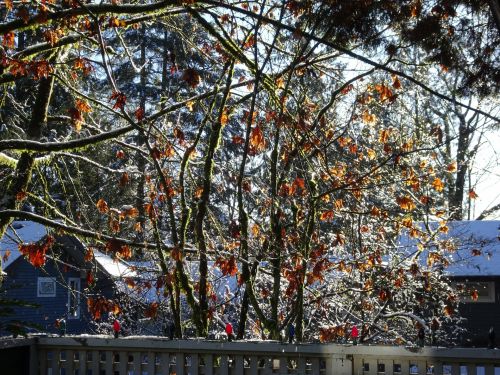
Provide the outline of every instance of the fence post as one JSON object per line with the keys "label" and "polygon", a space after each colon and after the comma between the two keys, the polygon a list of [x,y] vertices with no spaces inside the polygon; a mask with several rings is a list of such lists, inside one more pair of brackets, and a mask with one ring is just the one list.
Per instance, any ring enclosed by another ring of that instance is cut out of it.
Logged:
{"label": "fence post", "polygon": [[39,350],[37,345],[37,341],[35,341],[30,344],[29,351],[30,355],[29,374],[32,375],[38,375],[39,367]]}

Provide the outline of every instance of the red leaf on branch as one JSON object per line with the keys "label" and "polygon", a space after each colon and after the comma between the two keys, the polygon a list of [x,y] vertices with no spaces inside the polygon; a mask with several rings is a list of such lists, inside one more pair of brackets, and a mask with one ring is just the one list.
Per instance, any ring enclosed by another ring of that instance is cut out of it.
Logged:
{"label": "red leaf on branch", "polygon": [[145,317],[148,318],[156,318],[158,314],[159,303],[157,302],[152,302],[146,309],[144,313]]}
{"label": "red leaf on branch", "polygon": [[265,138],[260,126],[256,126],[256,127],[252,129],[250,137],[250,144],[251,148],[250,153],[251,155],[255,155],[265,150],[266,144]]}
{"label": "red leaf on branch", "polygon": [[96,204],[96,206],[100,213],[106,213],[109,209],[107,204],[105,200],[101,198],[101,200],[100,198]]}
{"label": "red leaf on branch", "polygon": [[8,32],[3,35],[2,45],[5,47],[10,48],[15,48],[15,34],[12,32]]}
{"label": "red leaf on branch", "polygon": [[122,241],[116,239],[112,239],[106,243],[106,251],[110,252],[121,258],[126,259],[127,259],[131,258],[132,254],[130,247],[122,242]]}
{"label": "red leaf on branch", "polygon": [[470,191],[469,189],[468,197],[471,199],[477,199],[479,197],[477,193],[472,189]]}
{"label": "red leaf on branch", "polygon": [[218,258],[215,263],[215,266],[219,267],[223,275],[228,276],[233,276],[237,274],[238,270],[236,260],[234,256],[232,256],[228,259],[222,258]]}
{"label": "red leaf on branch", "polygon": [[139,122],[143,120],[144,118],[145,113],[143,108],[138,108],[134,113],[134,114],[136,118]]}
{"label": "red leaf on branch", "polygon": [[126,103],[126,95],[120,92],[114,91],[111,96],[110,99],[110,100],[114,100],[116,101],[113,107],[113,109],[124,109],[124,107]]}
{"label": "red leaf on branch", "polygon": [[188,68],[183,71],[183,73],[181,79],[186,82],[189,86],[193,88],[197,87],[200,83],[200,76],[198,72],[194,69],[192,68]]}
{"label": "red leaf on branch", "polygon": [[94,276],[91,270],[88,270],[86,274],[86,279],[87,285],[93,285],[95,280]]}
{"label": "red leaf on branch", "polygon": [[50,236],[46,236],[44,239],[36,243],[23,244],[19,244],[19,250],[21,254],[28,257],[28,261],[35,267],[40,267],[44,265],[46,260],[46,252],[51,248],[55,241],[54,237]]}

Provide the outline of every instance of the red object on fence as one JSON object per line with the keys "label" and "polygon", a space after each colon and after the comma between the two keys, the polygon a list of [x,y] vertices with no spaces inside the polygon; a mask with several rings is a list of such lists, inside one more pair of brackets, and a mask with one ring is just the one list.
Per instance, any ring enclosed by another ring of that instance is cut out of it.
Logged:
{"label": "red object on fence", "polygon": [[358,329],[356,325],[355,324],[352,328],[351,332],[351,336],[353,339],[357,339],[359,335],[359,333]]}
{"label": "red object on fence", "polygon": [[233,332],[233,328],[231,323],[227,323],[225,327],[226,334],[229,336],[230,334],[231,336]]}
{"label": "red object on fence", "polygon": [[113,325],[113,330],[116,334],[117,333],[120,331],[121,327],[119,321],[116,319],[115,318]]}

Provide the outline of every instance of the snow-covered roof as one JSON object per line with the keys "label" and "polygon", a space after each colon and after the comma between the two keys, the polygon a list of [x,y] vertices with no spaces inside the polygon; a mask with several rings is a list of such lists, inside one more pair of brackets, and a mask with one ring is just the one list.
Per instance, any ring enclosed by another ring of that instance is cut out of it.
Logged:
{"label": "snow-covered roof", "polygon": [[4,270],[12,264],[17,259],[22,256],[18,248],[18,243],[29,243],[38,241],[44,237],[47,233],[44,225],[35,222],[27,221],[15,221],[7,230],[4,236],[0,240],[0,255],[2,258],[2,267]]}
{"label": "snow-covered roof", "polygon": [[[18,248],[18,244],[23,243],[29,243],[36,242],[43,238],[47,233],[45,225],[30,221],[15,221],[7,230],[5,235],[0,240],[0,255],[2,258],[2,271],[6,269],[16,260],[22,256]],[[94,257],[100,268],[112,278],[137,277],[136,273],[131,267],[120,260],[116,260],[98,250],[94,250]],[[85,249],[85,245],[75,238],[71,244],[77,244],[78,248]]]}
{"label": "snow-covered roof", "polygon": [[94,257],[97,263],[101,266],[103,270],[113,278],[136,277],[137,275],[136,271],[128,265],[121,261],[113,259],[109,256],[97,250],[94,250]]}
{"label": "snow-covered roof", "polygon": [[[500,221],[454,221],[447,224],[449,229],[447,233],[439,232],[436,242],[440,240],[448,240],[455,250],[448,251],[448,256],[449,266],[444,269],[444,272],[450,276],[460,277],[475,276],[500,276]],[[400,245],[409,249],[416,246],[415,240],[403,235],[400,240]],[[427,259],[426,253],[433,249],[426,249],[421,259]],[[439,223],[431,223],[432,229],[437,229]]]}

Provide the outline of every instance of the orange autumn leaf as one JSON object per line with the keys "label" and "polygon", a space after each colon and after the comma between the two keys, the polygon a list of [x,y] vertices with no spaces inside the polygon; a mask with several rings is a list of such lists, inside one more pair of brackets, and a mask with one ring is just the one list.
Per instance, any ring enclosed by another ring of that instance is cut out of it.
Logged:
{"label": "orange autumn leaf", "polygon": [[392,102],[396,99],[396,97],[390,88],[383,84],[379,84],[381,85],[375,85],[375,90],[379,93],[381,102],[387,101]]}
{"label": "orange autumn leaf", "polygon": [[88,298],[87,303],[88,310],[94,320],[99,320],[104,313],[112,313],[115,315],[121,314],[121,308],[117,303],[107,299],[101,296],[94,298]]}
{"label": "orange autumn leaf", "polygon": [[12,32],[8,32],[3,35],[2,45],[5,47],[10,48],[15,48],[15,34]]}
{"label": "orange autumn leaf", "polygon": [[38,60],[40,61],[33,61],[29,63],[29,68],[30,72],[35,80],[39,80],[43,78],[48,78],[49,74],[53,72],[53,68],[51,64],[47,61],[43,60]]}
{"label": "orange autumn leaf", "polygon": [[92,248],[90,247],[88,248],[87,248],[84,259],[87,263],[88,262],[92,261],[94,257],[94,253]]}
{"label": "orange autumn leaf", "polygon": [[221,115],[220,122],[222,126],[226,126],[229,121],[229,113],[227,109],[224,109],[224,110]]}
{"label": "orange autumn leaf", "polygon": [[121,241],[117,239],[112,239],[107,242],[105,247],[107,252],[110,252],[121,258],[126,259],[127,259],[131,258],[132,254],[130,247]]}
{"label": "orange autumn leaf", "polygon": [[88,113],[92,112],[92,108],[90,106],[87,101],[80,99],[76,99],[75,102],[75,107],[81,112]]}
{"label": "orange autumn leaf", "polygon": [[479,294],[477,290],[473,290],[472,292],[471,290],[471,299],[475,301],[477,301],[479,297]]}
{"label": "orange autumn leaf", "polygon": [[115,100],[115,104],[113,105],[113,109],[124,109],[124,107],[126,103],[126,95],[120,92],[114,91],[110,97],[110,100]]}
{"label": "orange autumn leaf", "polygon": [[468,197],[471,199],[477,199],[479,197],[477,193],[472,189],[470,191],[469,189]]}
{"label": "orange autumn leaf", "polygon": [[236,259],[233,255],[228,259],[222,258],[218,258],[215,263],[215,266],[219,268],[224,276],[233,276],[237,274],[238,270]]}
{"label": "orange autumn leaf", "polygon": [[126,26],[126,22],[123,20],[116,17],[111,17],[109,20],[108,25],[113,28],[120,27],[124,27]]}
{"label": "orange autumn leaf", "polygon": [[4,263],[7,262],[11,254],[11,251],[8,249],[7,249],[4,254],[2,258],[2,260]]}
{"label": "orange autumn leaf", "polygon": [[432,183],[433,188],[438,192],[444,191],[443,190],[445,185],[444,184],[440,178],[435,178]]}
{"label": "orange autumn leaf", "polygon": [[171,251],[171,256],[174,260],[178,261],[182,260],[182,252],[177,248],[173,248]]}
{"label": "orange autumn leaf", "polygon": [[367,156],[369,160],[374,160],[376,157],[376,152],[372,149],[368,148],[366,151]]}
{"label": "orange autumn leaf", "polygon": [[417,0],[411,7],[411,17],[413,17],[414,18],[419,16],[422,8],[422,5],[420,0]]}
{"label": "orange autumn leaf", "polygon": [[250,137],[250,145],[251,145],[254,152],[254,154],[261,152],[265,149],[266,143],[263,132],[259,126],[256,126],[256,127],[252,129]]}
{"label": "orange autumn leaf", "polygon": [[28,257],[28,260],[33,266],[38,268],[44,265],[46,260],[46,253],[52,246],[55,242],[55,238],[49,235],[40,241],[35,243],[23,244],[19,244],[18,249],[22,255]]}
{"label": "orange autumn leaf", "polygon": [[135,218],[140,215],[138,209],[132,206],[127,205],[123,205],[120,212],[120,218],[124,219],[127,218]]}
{"label": "orange autumn leaf", "polygon": [[367,124],[370,125],[372,125],[376,123],[378,119],[376,115],[374,114],[372,114],[366,110],[362,112],[362,121]]}
{"label": "orange autumn leaf", "polygon": [[447,316],[452,316],[454,314],[454,310],[452,306],[448,305],[446,305],[443,310],[444,315]]}
{"label": "orange autumn leaf", "polygon": [[303,190],[305,189],[305,182],[303,178],[298,177],[294,179],[293,185]]}
{"label": "orange autumn leaf", "polygon": [[138,233],[140,233],[144,230],[142,230],[142,226],[141,222],[136,222],[135,224],[134,222],[133,230]]}
{"label": "orange autumn leaf", "polygon": [[23,6],[17,10],[16,17],[22,19],[25,25],[27,25],[30,19],[30,14],[29,9]]}
{"label": "orange autumn leaf", "polygon": [[396,200],[397,203],[403,210],[410,211],[414,210],[416,207],[416,205],[411,197],[407,196],[403,196],[401,197],[397,197]]}
{"label": "orange autumn leaf", "polygon": [[96,204],[96,206],[100,213],[104,213],[108,212],[109,209],[107,203],[104,199],[100,198]]}
{"label": "orange autumn leaf", "polygon": [[21,201],[25,199],[27,197],[27,193],[25,191],[21,191],[16,194],[16,199],[17,201]]}
{"label": "orange autumn leaf", "polygon": [[455,162],[450,163],[447,167],[447,171],[451,173],[455,172],[456,170],[457,172],[457,162],[453,161]]}
{"label": "orange autumn leaf", "polygon": [[132,252],[129,246],[127,245],[122,245],[118,253],[119,257],[125,259],[130,259],[132,256]]}
{"label": "orange autumn leaf", "polygon": [[388,140],[391,133],[390,129],[384,129],[379,131],[379,141],[382,143],[387,143]]}
{"label": "orange autumn leaf", "polygon": [[333,220],[334,216],[334,212],[331,210],[327,210],[329,211],[325,211],[320,214],[320,220],[323,221],[329,221]]}
{"label": "orange autumn leaf", "polygon": [[201,198],[202,195],[204,190],[203,187],[199,186],[201,187],[197,187],[194,193],[194,197],[198,199]]}

